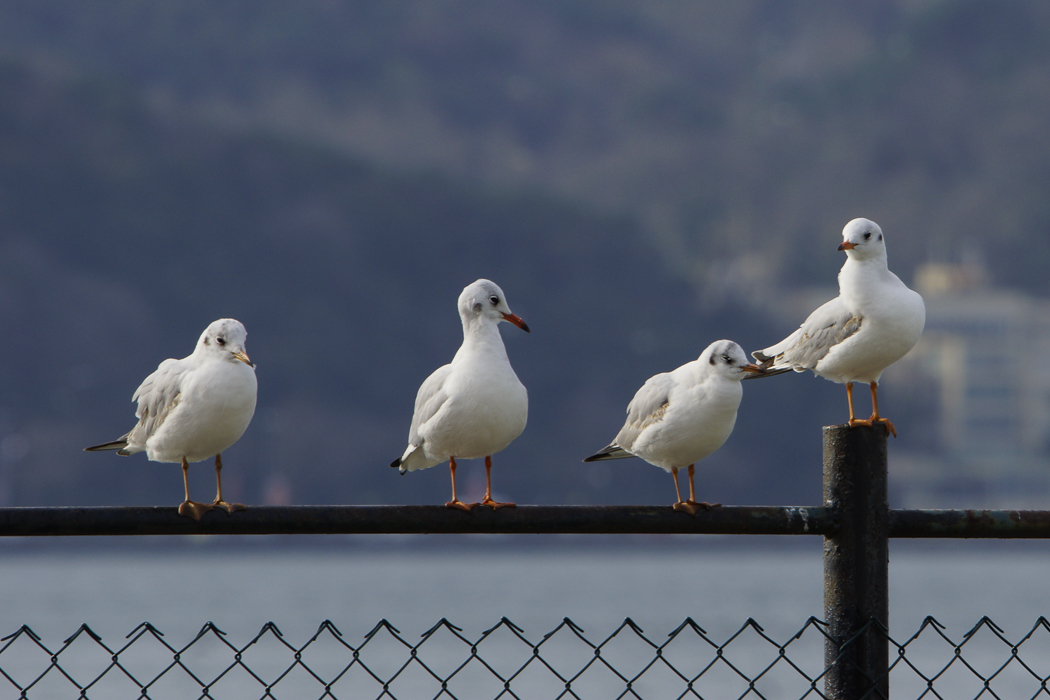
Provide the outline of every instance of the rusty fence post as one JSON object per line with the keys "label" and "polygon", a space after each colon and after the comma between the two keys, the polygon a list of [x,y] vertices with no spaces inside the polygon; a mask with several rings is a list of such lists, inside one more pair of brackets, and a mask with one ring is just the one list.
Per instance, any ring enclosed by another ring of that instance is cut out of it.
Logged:
{"label": "rusty fence post", "polygon": [[825,695],[835,700],[852,700],[888,698],[888,551],[889,517],[887,494],[887,440],[884,428],[854,427],[842,425],[824,427],[823,434],[824,498],[826,507],[838,513],[839,532],[824,539],[824,606],[829,638],[825,643]]}

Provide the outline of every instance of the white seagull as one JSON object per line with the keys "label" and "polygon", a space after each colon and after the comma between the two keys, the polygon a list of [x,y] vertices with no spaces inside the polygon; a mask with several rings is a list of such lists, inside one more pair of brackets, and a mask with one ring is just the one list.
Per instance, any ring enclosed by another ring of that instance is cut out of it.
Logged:
{"label": "white seagull", "polygon": [[[768,374],[809,370],[830,381],[846,384],[850,426],[883,424],[888,432],[896,436],[894,424],[878,414],[877,385],[884,370],[902,357],[916,344],[924,328],[925,307],[921,296],[909,288],[888,268],[886,246],[882,230],[875,222],[857,217],[843,228],[843,241],[838,250],[846,252],[847,258],[838,276],[840,294],[811,313],[798,330],[776,345],[752,353]],[[864,382],[870,385],[873,412],[869,419],[857,419],[853,413],[852,382]]]}
{"label": "white seagull", "polygon": [[[640,388],[628,406],[626,421],[612,444],[582,461],[588,462],[636,456],[673,474],[677,498],[674,508],[695,515],[698,509],[719,506],[695,501],[694,480],[695,463],[716,451],[726,442],[734,427],[742,394],[740,380],[750,373],[762,373],[761,369],[748,361],[743,349],[731,340],[719,340],[708,346],[697,359],[668,372],[654,375]],[[678,470],[688,467],[689,499],[683,502],[677,479]]]}
{"label": "white seagull", "polygon": [[498,503],[491,498],[491,456],[506,447],[523,432],[526,425],[528,405],[527,392],[511,367],[498,327],[500,321],[508,321],[529,333],[529,328],[523,320],[510,311],[501,288],[489,280],[479,279],[464,289],[457,301],[463,327],[464,340],[451,363],[440,367],[425,380],[418,391],[406,450],[400,458],[393,461],[390,466],[399,468],[401,474],[431,467],[448,459],[452,481],[452,500],[445,506],[469,511],[476,503],[468,504],[459,500],[456,494],[456,459],[486,458],[486,492],[481,504],[496,508],[516,505],[512,503]]}
{"label": "white seagull", "polygon": [[[139,421],[131,431],[117,440],[84,449],[88,451],[116,450],[118,455],[126,456],[145,451],[150,461],[182,463],[186,499],[179,507],[178,514],[198,520],[204,513],[218,506],[229,513],[247,508],[243,504],[228,503],[223,499],[221,485],[222,453],[239,439],[250,423],[256,406],[257,382],[253,364],[245,352],[246,330],[238,320],[220,319],[210,324],[200,337],[192,354],[182,359],[166,359],[142,383],[131,398],[138,403],[136,414]],[[190,501],[188,485],[188,463],[202,461],[214,456],[218,494],[212,504]]]}

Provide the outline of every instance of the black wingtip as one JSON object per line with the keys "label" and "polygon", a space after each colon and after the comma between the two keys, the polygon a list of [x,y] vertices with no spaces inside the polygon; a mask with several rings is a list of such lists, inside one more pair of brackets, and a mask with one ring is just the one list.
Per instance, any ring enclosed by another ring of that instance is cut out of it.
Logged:
{"label": "black wingtip", "polygon": [[401,466],[402,462],[401,458],[398,458],[391,462],[389,466],[392,468],[398,468]]}
{"label": "black wingtip", "polygon": [[99,451],[122,450],[127,447],[127,441],[122,439],[84,448],[82,450],[88,452]]}
{"label": "black wingtip", "polygon": [[741,379],[745,381],[753,379],[757,379],[774,376],[793,371],[791,368],[779,368],[775,369],[768,369],[760,373],[756,372],[749,372]]}

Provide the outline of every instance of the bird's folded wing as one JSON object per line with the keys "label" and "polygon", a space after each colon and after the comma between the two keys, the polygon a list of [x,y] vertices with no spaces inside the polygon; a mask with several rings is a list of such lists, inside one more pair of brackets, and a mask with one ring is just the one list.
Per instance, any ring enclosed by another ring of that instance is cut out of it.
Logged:
{"label": "bird's folded wing", "polygon": [[626,422],[616,438],[615,443],[629,450],[641,432],[650,426],[662,420],[668,408],[671,390],[678,384],[669,373],[661,373],[650,378],[637,392],[628,406]]}
{"label": "bird's folded wing", "polygon": [[144,445],[147,439],[157,431],[171,412],[179,404],[182,381],[189,368],[187,363],[174,359],[167,359],[159,365],[157,370],[147,377],[138,388],[133,396],[133,401],[137,401],[138,405],[136,412],[139,422],[128,435],[128,443],[134,445]]}
{"label": "bird's folded wing", "polygon": [[412,421],[410,426],[409,443],[416,446],[422,445],[422,438],[420,434],[420,427],[434,417],[448,398],[445,383],[452,370],[452,365],[444,365],[436,370],[423,382],[417,393]]}
{"label": "bird's folded wing", "polygon": [[799,329],[778,344],[752,354],[765,368],[774,369],[789,367],[799,372],[806,369],[813,370],[832,348],[856,333],[862,325],[862,318],[850,312],[840,298],[836,297],[813,311]]}

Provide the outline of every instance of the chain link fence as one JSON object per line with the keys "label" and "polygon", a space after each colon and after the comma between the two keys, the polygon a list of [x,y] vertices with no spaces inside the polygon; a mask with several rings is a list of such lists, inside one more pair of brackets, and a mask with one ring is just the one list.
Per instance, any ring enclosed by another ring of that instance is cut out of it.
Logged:
{"label": "chain link fence", "polygon": [[[314,635],[301,644],[291,643],[271,621],[241,646],[209,621],[190,642],[178,645],[149,623],[143,623],[112,645],[84,625],[59,645],[49,645],[26,625],[3,638],[0,648],[0,698],[186,699],[435,698],[466,700],[480,698],[752,698],[756,699],[823,698],[825,623],[812,617],[787,640],[775,640],[752,618],[727,638],[715,639],[689,617],[670,633],[652,636],[628,618],[609,635],[594,639],[568,618],[537,640],[506,618],[474,639],[444,618],[416,640],[384,619],[357,641],[349,639],[329,620],[322,622]],[[896,642],[876,620],[869,623],[891,646],[890,680],[893,697],[954,700],[965,698],[1050,698],[1050,623],[1042,617],[1016,641],[986,617],[958,639],[953,639],[936,619],[927,618],[913,635]]]}

